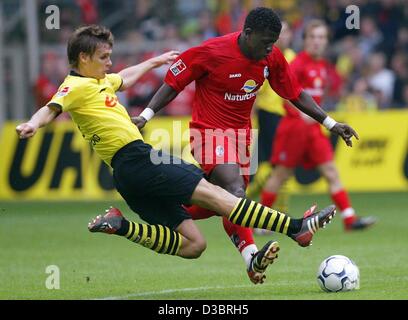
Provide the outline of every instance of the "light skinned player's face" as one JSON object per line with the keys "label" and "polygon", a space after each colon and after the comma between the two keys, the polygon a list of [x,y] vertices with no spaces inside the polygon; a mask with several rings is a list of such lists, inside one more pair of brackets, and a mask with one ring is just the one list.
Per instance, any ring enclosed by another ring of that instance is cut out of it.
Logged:
{"label": "light skinned player's face", "polygon": [[97,48],[93,55],[89,55],[81,52],[80,54],[79,73],[84,76],[97,79],[101,79],[105,78],[106,74],[112,66],[111,56],[112,52],[112,47],[108,44],[102,43],[97,45]]}
{"label": "light skinned player's face", "polygon": [[305,51],[315,58],[320,58],[323,56],[328,44],[328,32],[326,27],[322,26],[318,26],[308,31],[306,35],[304,44],[305,46]]}

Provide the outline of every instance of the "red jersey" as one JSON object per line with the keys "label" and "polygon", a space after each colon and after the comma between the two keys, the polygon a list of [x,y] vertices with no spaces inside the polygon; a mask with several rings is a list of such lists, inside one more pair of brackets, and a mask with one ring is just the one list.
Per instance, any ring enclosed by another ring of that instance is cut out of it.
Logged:
{"label": "red jersey", "polygon": [[198,128],[225,129],[247,129],[251,128],[250,118],[257,91],[262,85],[266,78],[269,82],[272,88],[282,97],[290,100],[298,97],[301,90],[284,57],[278,48],[274,47],[272,51],[266,58],[259,61],[252,60],[243,55],[238,44],[239,32],[208,40],[201,45],[190,49],[181,54],[169,69],[165,78],[166,83],[179,93],[192,81],[196,81],[196,89],[193,103],[191,127]]}
{"label": "red jersey", "polygon": [[[295,75],[300,84],[308,94],[310,94],[319,106],[320,105],[327,85],[328,71],[327,67],[329,63],[324,59],[315,60],[306,52],[302,50],[295,58],[290,65],[292,71]],[[288,103],[284,103],[288,116],[300,117],[300,111],[296,108]]]}

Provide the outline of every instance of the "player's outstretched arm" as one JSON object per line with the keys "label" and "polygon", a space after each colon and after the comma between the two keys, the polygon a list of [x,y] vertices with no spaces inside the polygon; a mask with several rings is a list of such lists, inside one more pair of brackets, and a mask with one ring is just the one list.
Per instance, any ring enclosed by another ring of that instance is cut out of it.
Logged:
{"label": "player's outstretched arm", "polygon": [[137,81],[139,79],[147,72],[153,69],[161,66],[165,64],[168,64],[174,61],[179,54],[179,52],[174,50],[165,53],[161,55],[147,60],[141,63],[131,67],[122,70],[119,73],[123,81],[120,91],[123,91],[134,85]]}
{"label": "player's outstretched arm", "polygon": [[42,127],[48,124],[54,120],[61,112],[61,111],[56,108],[51,107],[47,106],[44,106],[37,111],[31,118],[29,121],[21,124],[16,127],[16,131],[20,139],[31,138],[41,126]]}
{"label": "player's outstretched arm", "polygon": [[343,123],[339,123],[327,115],[323,109],[319,107],[310,95],[303,90],[297,99],[290,100],[298,109],[311,117],[317,121],[322,124],[329,130],[341,136],[348,146],[352,147],[352,139],[353,135],[357,139],[359,139],[358,135],[354,129],[348,125]]}

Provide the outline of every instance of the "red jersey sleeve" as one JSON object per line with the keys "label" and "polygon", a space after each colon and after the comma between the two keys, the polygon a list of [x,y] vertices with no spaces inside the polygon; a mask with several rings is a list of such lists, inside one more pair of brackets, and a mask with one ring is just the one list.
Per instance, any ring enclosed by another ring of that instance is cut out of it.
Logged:
{"label": "red jersey sleeve", "polygon": [[210,61],[209,56],[208,49],[204,46],[200,46],[196,47],[193,47],[182,53],[170,67],[168,71],[164,80],[166,84],[170,86],[179,93],[189,84],[193,81],[198,79],[207,73]]}
{"label": "red jersey sleeve", "polygon": [[278,47],[274,47],[272,54],[268,58],[268,65],[269,73],[268,80],[271,86],[276,93],[283,98],[289,100],[295,99],[301,94],[302,88],[299,84],[294,73],[292,71],[283,55]]}

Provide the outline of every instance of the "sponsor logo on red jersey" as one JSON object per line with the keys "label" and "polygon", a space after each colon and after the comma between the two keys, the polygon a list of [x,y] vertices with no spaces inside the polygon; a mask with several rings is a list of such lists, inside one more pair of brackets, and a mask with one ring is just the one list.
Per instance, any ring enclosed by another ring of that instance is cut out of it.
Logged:
{"label": "sponsor logo on red jersey", "polygon": [[180,59],[174,63],[170,68],[170,70],[174,76],[176,76],[180,74],[182,72],[187,68],[183,61]]}
{"label": "sponsor logo on red jersey", "polygon": [[227,92],[224,96],[224,100],[231,101],[244,101],[249,100],[255,97],[257,92],[252,92],[257,88],[258,84],[253,80],[251,79],[246,81],[241,89],[246,93],[244,94],[232,94]]}
{"label": "sponsor logo on red jersey", "polygon": [[264,77],[265,79],[269,77],[269,71],[268,66],[265,66],[264,71]]}
{"label": "sponsor logo on red jersey", "polygon": [[250,93],[257,87],[257,83],[253,80],[251,79],[246,81],[241,89],[242,91],[243,89],[246,93]]}

